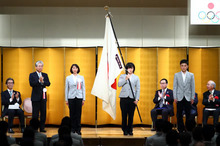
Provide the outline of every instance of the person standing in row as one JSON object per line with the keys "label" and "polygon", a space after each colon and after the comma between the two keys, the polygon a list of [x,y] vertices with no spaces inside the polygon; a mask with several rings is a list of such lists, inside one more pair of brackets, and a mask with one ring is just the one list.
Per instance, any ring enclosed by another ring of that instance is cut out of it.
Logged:
{"label": "person standing in row", "polygon": [[[125,67],[126,69],[126,74],[122,74],[119,79],[118,84],[119,87],[122,87],[119,97],[120,99],[120,104],[122,116],[122,128],[124,135],[133,135],[133,117],[134,115],[135,107],[138,103],[140,94],[140,81],[138,76],[134,75],[135,67],[136,66],[132,63],[127,63]],[[129,84],[129,79],[132,87],[132,90]],[[133,95],[134,92],[134,97]]]}
{"label": "person standing in row", "polygon": [[32,118],[38,119],[39,115],[39,111],[40,113],[40,132],[46,132],[45,128],[46,114],[46,105],[47,99],[46,90],[47,92],[46,86],[50,86],[50,82],[47,74],[42,72],[43,68],[43,64],[44,65],[42,61],[38,61],[35,63],[35,67],[36,71],[30,74],[29,77],[29,81],[31,88],[32,86],[32,91],[31,98],[33,111],[32,112]]}
{"label": "person standing in row", "polygon": [[78,65],[73,63],[70,69],[71,75],[70,75],[66,77],[65,90],[65,101],[69,108],[71,121],[72,125],[71,130],[74,134],[75,132],[80,135],[81,135],[81,120],[82,106],[84,105],[85,101],[85,84],[84,77],[78,74],[80,71],[80,69]]}
{"label": "person standing in row", "polygon": [[183,132],[185,129],[185,127],[183,121],[183,111],[185,108],[186,121],[191,118],[190,117],[191,103],[192,105],[194,101],[195,91],[195,85],[194,74],[187,71],[188,67],[188,61],[184,59],[180,61],[180,65],[181,71],[177,73],[175,73],[173,85],[173,92],[174,102],[177,103],[177,118],[178,130],[179,132]]}

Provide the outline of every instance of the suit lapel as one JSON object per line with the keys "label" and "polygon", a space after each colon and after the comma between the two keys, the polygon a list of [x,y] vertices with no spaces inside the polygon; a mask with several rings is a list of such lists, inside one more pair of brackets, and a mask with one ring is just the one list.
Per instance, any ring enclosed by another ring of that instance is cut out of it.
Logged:
{"label": "suit lapel", "polygon": [[187,70],[186,75],[185,82],[186,84],[189,78],[189,72]]}
{"label": "suit lapel", "polygon": [[10,98],[11,98],[9,93],[7,89],[5,92],[5,93],[9,99]]}
{"label": "suit lapel", "polygon": [[[37,79],[39,80],[39,77],[36,71],[35,70],[35,74],[34,74]],[[43,76],[43,75],[42,74],[42,76]]]}
{"label": "suit lapel", "polygon": [[216,95],[216,90],[214,90],[213,97],[217,96]]}

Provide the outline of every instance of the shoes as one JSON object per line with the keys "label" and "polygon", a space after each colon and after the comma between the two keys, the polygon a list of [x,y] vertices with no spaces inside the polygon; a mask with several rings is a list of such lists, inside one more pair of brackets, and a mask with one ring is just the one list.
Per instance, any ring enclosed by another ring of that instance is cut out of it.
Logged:
{"label": "shoes", "polygon": [[41,129],[40,132],[44,132],[45,134],[46,130],[45,129]]}
{"label": "shoes", "polygon": [[128,132],[129,135],[133,136],[133,132]]}
{"label": "shoes", "polygon": [[124,134],[125,136],[129,134],[128,133],[127,131],[124,131]]}
{"label": "shoes", "polygon": [[151,131],[156,131],[156,129],[154,128],[152,128]]}
{"label": "shoes", "polygon": [[14,133],[14,132],[10,127],[8,130],[8,133]]}
{"label": "shoes", "polygon": [[21,128],[21,133],[24,133],[24,128]]}

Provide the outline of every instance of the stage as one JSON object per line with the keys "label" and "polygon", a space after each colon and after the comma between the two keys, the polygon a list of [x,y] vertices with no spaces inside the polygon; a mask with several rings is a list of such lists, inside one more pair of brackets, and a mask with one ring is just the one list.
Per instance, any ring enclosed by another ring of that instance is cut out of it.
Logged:
{"label": "stage", "polygon": [[[121,128],[117,127],[118,128],[114,127],[96,128],[91,128],[83,127],[81,131],[82,132],[82,136],[84,143],[85,146],[90,145],[128,145],[143,146],[143,145],[145,142],[145,137],[147,137],[151,136],[155,134],[155,132],[152,132],[150,128],[146,127],[135,127],[133,130],[133,136],[124,136],[122,131]],[[51,136],[57,134],[58,132],[58,128],[48,127],[50,128],[46,128],[46,133],[49,143]],[[8,135],[16,138],[18,143],[22,137],[22,132],[21,134],[19,128],[14,128],[12,129],[16,132],[13,134],[6,134]]]}

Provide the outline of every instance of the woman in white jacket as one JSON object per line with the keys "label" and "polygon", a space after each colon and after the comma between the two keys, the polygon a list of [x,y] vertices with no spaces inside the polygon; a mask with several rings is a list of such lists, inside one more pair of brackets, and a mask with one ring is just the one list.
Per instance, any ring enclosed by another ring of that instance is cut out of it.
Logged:
{"label": "woman in white jacket", "polygon": [[85,99],[85,84],[84,77],[78,74],[80,71],[80,69],[78,65],[77,64],[73,64],[70,69],[70,71],[72,74],[66,77],[65,96],[65,100],[67,105],[68,105],[70,111],[70,115],[72,126],[71,132],[75,132],[80,135],[81,135],[81,119],[82,105],[84,105]]}
{"label": "woman in white jacket", "polygon": [[[124,133],[124,135],[133,135],[133,119],[135,108],[139,100],[140,92],[140,81],[138,76],[134,75],[135,67],[133,63],[127,63],[125,67],[126,69],[126,74],[122,74],[119,79],[118,84],[119,87],[122,87],[119,97],[120,99],[120,104],[122,116],[122,129]],[[128,80],[129,78],[132,87],[132,91]],[[132,92],[133,89],[133,94]],[[134,97],[133,95],[134,92]]]}

